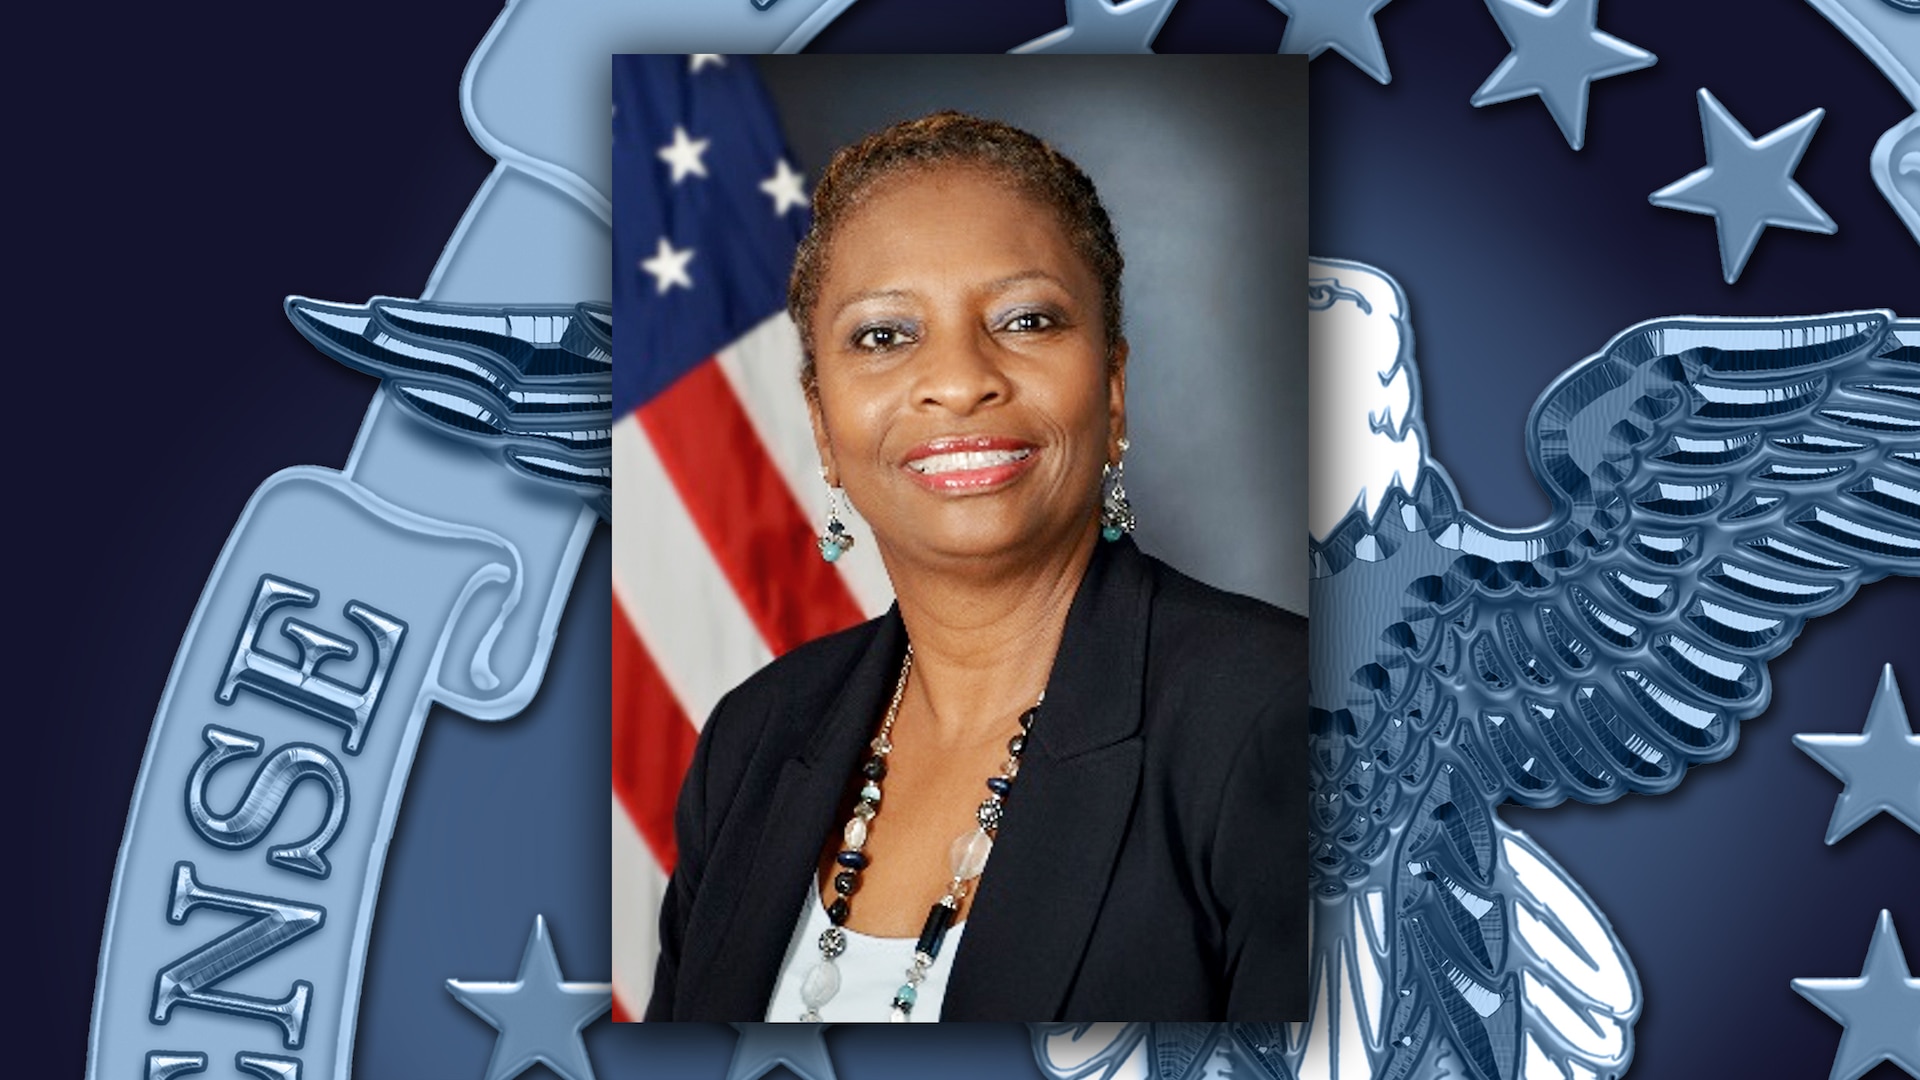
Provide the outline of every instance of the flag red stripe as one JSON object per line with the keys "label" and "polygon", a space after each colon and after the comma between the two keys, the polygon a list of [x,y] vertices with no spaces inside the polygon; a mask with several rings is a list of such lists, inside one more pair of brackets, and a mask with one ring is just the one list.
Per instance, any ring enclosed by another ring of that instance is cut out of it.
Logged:
{"label": "flag red stripe", "polygon": [[[812,639],[863,621],[862,611],[839,574],[819,557],[812,529],[715,359],[710,358],[635,412],[695,524],[765,642],[776,655]],[[643,529],[649,508],[640,508],[629,519]],[[670,562],[674,552],[653,552],[653,557]]]}
{"label": "flag red stripe", "polygon": [[625,811],[663,869],[669,875],[675,863],[674,811],[679,789],[693,752],[698,734],[637,635],[617,595],[613,598],[612,633],[612,786]]}

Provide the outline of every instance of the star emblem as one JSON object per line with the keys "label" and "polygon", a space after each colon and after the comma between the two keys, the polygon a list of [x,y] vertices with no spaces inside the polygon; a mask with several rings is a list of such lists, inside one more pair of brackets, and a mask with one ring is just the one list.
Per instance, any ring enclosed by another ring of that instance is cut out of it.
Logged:
{"label": "star emblem", "polygon": [[697,73],[709,66],[722,67],[726,66],[724,54],[690,54],[689,58],[690,68],[690,73]]}
{"label": "star emblem", "polygon": [[1884,1061],[1891,1061],[1915,1076],[1920,1076],[1920,980],[1912,977],[1894,928],[1890,911],[1883,909],[1879,914],[1861,975],[1857,978],[1793,978],[1792,989],[1845,1027],[1829,1080],[1856,1080]]}
{"label": "star emblem", "polygon": [[1890,663],[1883,668],[1861,735],[1795,734],[1792,742],[1845,784],[1828,825],[1825,842],[1831,846],[1883,810],[1920,833],[1920,737],[1913,734]]}
{"label": "star emblem", "polygon": [[704,178],[708,176],[702,157],[710,144],[710,139],[691,139],[683,126],[675,125],[672,143],[658,151],[658,156],[670,165],[672,182],[677,185],[691,174]]}
{"label": "star emblem", "polygon": [[1271,4],[1289,17],[1278,52],[1285,54],[1305,54],[1311,61],[1330,47],[1346,58],[1382,85],[1391,81],[1383,47],[1373,16],[1392,0],[1268,0]]}
{"label": "star emblem", "polygon": [[663,236],[659,239],[656,255],[641,261],[640,268],[656,278],[656,295],[663,295],[675,286],[691,289],[693,284],[686,268],[695,255],[694,249],[674,249],[667,237]]}
{"label": "star emblem", "polygon": [[758,1080],[777,1067],[784,1067],[800,1080],[837,1080],[822,1037],[825,1024],[737,1023],[732,1025],[740,1034],[725,1080]]}
{"label": "star emblem", "polygon": [[1508,55],[1469,100],[1475,108],[1531,95],[1539,96],[1573,150],[1583,147],[1590,84],[1594,81],[1654,65],[1655,55],[1596,29],[1598,0],[1558,0],[1544,8],[1527,0],[1487,0],[1487,5],[1512,49]]}
{"label": "star emblem", "polygon": [[784,158],[778,161],[775,174],[759,184],[759,189],[773,199],[775,216],[782,216],[790,209],[797,207],[805,209],[809,202],[803,186],[803,174],[793,170]]}
{"label": "star emblem", "polygon": [[1767,225],[1828,234],[1836,232],[1836,224],[1791,177],[1825,113],[1817,108],[1756,140],[1706,88],[1698,91],[1708,165],[1653,193],[1649,200],[1655,206],[1715,216],[1724,280],[1732,285],[1737,279]]}
{"label": "star emblem", "polygon": [[1103,0],[1065,0],[1068,25],[1009,50],[1014,53],[1104,53],[1151,52],[1150,44],[1159,31],[1172,7],[1174,0],[1127,0],[1123,3],[1109,4]]}
{"label": "star emblem", "polygon": [[509,982],[447,981],[447,989],[456,999],[499,1031],[485,1080],[511,1080],[539,1062],[566,1080],[594,1080],[580,1031],[610,1009],[611,983],[571,983],[563,981],[543,916],[536,916],[515,981]]}

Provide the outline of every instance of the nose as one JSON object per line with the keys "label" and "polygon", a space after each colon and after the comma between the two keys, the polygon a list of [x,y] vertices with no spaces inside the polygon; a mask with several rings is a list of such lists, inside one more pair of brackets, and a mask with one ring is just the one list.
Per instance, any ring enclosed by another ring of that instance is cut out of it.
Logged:
{"label": "nose", "polygon": [[945,335],[943,340],[922,347],[919,353],[913,399],[921,406],[939,408],[962,416],[1007,399],[1011,388],[991,335],[982,332]]}

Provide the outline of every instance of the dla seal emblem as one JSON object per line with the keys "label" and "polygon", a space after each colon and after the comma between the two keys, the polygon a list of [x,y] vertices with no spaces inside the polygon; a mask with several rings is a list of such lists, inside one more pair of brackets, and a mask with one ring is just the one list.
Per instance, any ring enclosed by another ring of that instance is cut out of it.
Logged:
{"label": "dla seal emblem", "polygon": [[512,4],[471,61],[461,87],[470,129],[499,162],[446,247],[419,300],[376,299],[363,305],[289,299],[288,317],[323,353],[382,379],[344,469],[288,468],[265,480],[241,514],[195,607],[158,706],[128,816],[101,945],[86,1076],[156,1080],[200,1073],[308,1080],[349,1075],[373,910],[412,760],[433,705],[480,721],[513,717],[539,690],[583,550],[610,503],[611,346],[605,197],[515,141],[519,112],[490,123],[492,100],[515,102],[540,73],[521,57],[527,34],[554,29]]}
{"label": "dla seal emblem", "polygon": [[[242,515],[195,612],[159,708],[128,821],[102,953],[89,1075],[164,1078],[202,1070],[223,1057],[256,1076],[346,1075],[374,898],[413,752],[433,703],[485,720],[513,715],[537,689],[582,549],[607,500],[610,343],[604,307],[484,308],[384,301],[354,307],[290,301],[291,317],[324,351],[388,377],[346,471],[292,468],[267,480]],[[487,443],[512,473],[445,436]]]}

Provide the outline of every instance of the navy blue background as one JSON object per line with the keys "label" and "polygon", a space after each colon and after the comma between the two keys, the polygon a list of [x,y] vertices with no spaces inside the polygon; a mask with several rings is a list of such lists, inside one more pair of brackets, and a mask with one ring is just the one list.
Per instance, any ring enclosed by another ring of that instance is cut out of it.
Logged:
{"label": "navy blue background", "polygon": [[[481,2],[390,6],[354,0],[314,9],[152,6],[17,30],[10,148],[12,405],[10,761],[15,885],[8,892],[29,1013],[11,1012],[9,1065],[73,1069],[84,1051],[99,935],[124,814],[155,705],[201,585],[248,495],[279,467],[344,462],[373,383],[318,356],[285,325],[278,303],[287,292],[344,300],[415,294],[490,164],[460,124],[459,71],[500,8]],[[1539,520],[1547,506],[1526,472],[1525,412],[1553,376],[1635,321],[1666,314],[1792,314],[1881,305],[1920,316],[1920,250],[1869,181],[1867,151],[1909,108],[1841,34],[1804,4],[1605,0],[1601,27],[1658,55],[1657,67],[1595,84],[1584,152],[1571,152],[1536,99],[1473,110],[1466,101],[1508,48],[1480,4],[1395,0],[1377,18],[1395,81],[1382,88],[1331,52],[1311,65],[1314,252],[1379,264],[1409,292],[1433,455],[1451,470],[1470,509],[1506,526]],[[1632,1077],[1826,1076],[1841,1029],[1786,987],[1792,976],[1856,976],[1876,911],[1888,907],[1920,967],[1920,837],[1883,814],[1830,850],[1820,842],[1840,785],[1787,741],[1794,731],[1858,731],[1881,663],[1893,662],[1920,714],[1919,581],[1873,584],[1839,614],[1815,622],[1773,671],[1775,701],[1728,761],[1702,769],[1668,797],[1502,814],[1540,840],[1607,912],[1640,971],[1646,1000]],[[493,1031],[445,995],[442,978],[511,979],[534,910],[546,911],[569,978],[605,977],[605,798],[570,778],[605,775],[604,703],[604,652],[606,536],[589,550],[562,633],[553,675],[584,687],[497,728],[436,715],[422,746],[376,924],[358,1058],[361,1075],[481,1076]],[[1646,195],[1704,163],[1694,90],[1706,85],[1758,136],[1819,105],[1829,111],[1795,178],[1840,224],[1836,237],[1769,229],[1736,287],[1721,283],[1711,219],[1649,207]],[[815,43],[846,50],[1004,49],[1061,25],[1059,5],[1031,0],[861,0]],[[1024,1030],[949,1026],[937,1032],[837,1029],[827,1035],[842,1080],[901,1075],[1032,1075]],[[601,1077],[722,1076],[732,1033],[707,1026],[643,1032],[600,1024],[587,1039]],[[1161,50],[1274,50],[1285,19],[1262,0],[1180,0],[1156,43]],[[442,823],[490,811],[488,843]]]}

